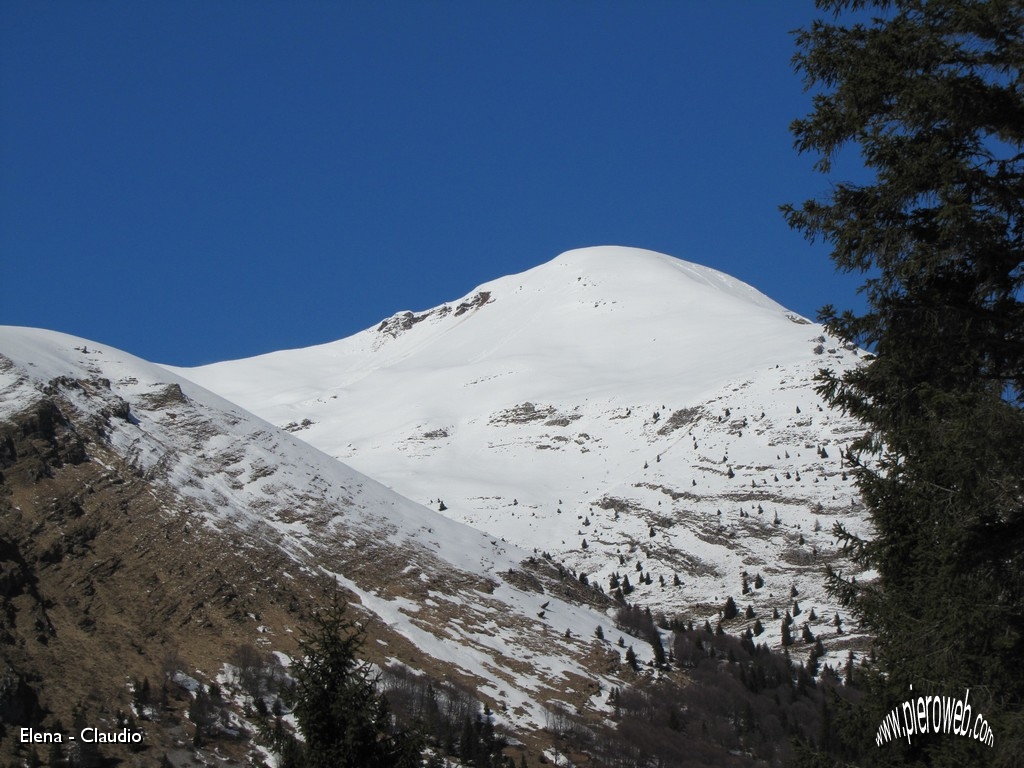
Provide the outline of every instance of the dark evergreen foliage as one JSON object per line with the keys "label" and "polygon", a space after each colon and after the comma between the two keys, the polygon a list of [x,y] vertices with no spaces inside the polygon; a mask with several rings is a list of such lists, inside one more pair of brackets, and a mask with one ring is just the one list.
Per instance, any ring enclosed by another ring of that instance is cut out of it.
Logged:
{"label": "dark evergreen foliage", "polygon": [[627,650],[625,656],[626,663],[635,671],[639,670],[638,669],[638,659],[631,645]]}
{"label": "dark evergreen foliage", "polygon": [[623,577],[621,584],[621,589],[623,594],[627,595],[631,594],[634,590],[634,588],[630,582],[628,575]]}
{"label": "dark evergreen foliage", "polygon": [[781,623],[781,645],[784,647],[792,645],[792,636],[790,631],[789,624],[786,620]]}
{"label": "dark evergreen foliage", "polygon": [[[823,673],[819,683],[802,667],[794,668],[786,657],[771,652],[766,646],[755,646],[749,637],[739,638],[686,628],[680,619],[669,622],[675,632],[672,648],[676,663],[686,670],[685,683],[668,675],[611,692],[608,702],[614,704],[616,733],[591,738],[585,745],[595,764],[633,768],[656,766],[727,766],[782,765],[794,756],[790,746],[794,737],[819,747],[833,739],[829,706],[845,706],[859,696],[856,690],[844,687],[836,675]],[[576,732],[577,742],[587,739],[585,731]]]}
{"label": "dark evergreen foliage", "polygon": [[722,615],[724,620],[730,620],[736,617],[739,612],[735,602],[732,596],[728,596],[726,601],[722,609]]}
{"label": "dark evergreen foliage", "polygon": [[501,751],[507,743],[504,739],[497,735],[493,723],[493,716],[489,708],[485,705],[483,715],[479,714],[471,720],[467,718],[464,722],[459,742],[459,757],[463,764],[480,768],[488,768],[506,764],[505,760],[500,757]]}
{"label": "dark evergreen foliage", "polygon": [[802,638],[805,643],[812,643],[815,641],[815,637],[808,624],[804,623],[802,631]]}
{"label": "dark evergreen foliage", "polygon": [[[626,605],[618,609],[616,613],[616,623],[620,629],[636,637],[646,640],[651,646],[654,654],[656,666],[663,667],[667,660],[660,634],[649,609],[642,609],[637,606]],[[635,655],[629,665],[635,666]],[[629,653],[626,660],[629,661]]]}
{"label": "dark evergreen foliage", "polygon": [[383,669],[380,680],[380,688],[386,697],[400,727],[415,727],[436,751],[426,765],[449,765],[441,755],[460,756],[466,764],[476,766],[505,765],[498,759],[507,741],[494,725],[490,709],[481,706],[471,694],[455,686],[449,681],[442,682],[425,675],[415,673],[401,665],[395,664]]}
{"label": "dark evergreen foliage", "polygon": [[876,582],[857,583],[830,572],[829,588],[878,638],[878,671],[866,681],[865,709],[847,716],[876,728],[884,713],[905,699],[911,683],[949,695],[969,689],[996,732],[995,747],[983,753],[968,739],[931,735],[877,749],[866,741],[860,759],[917,761],[926,764],[1014,763],[1024,742],[1024,361],[1024,15],[1024,4],[999,0],[818,0],[817,6],[833,16],[797,33],[796,66],[815,93],[811,115],[792,124],[798,150],[818,153],[817,168],[828,173],[844,147],[855,144],[870,175],[863,183],[834,183],[827,198],[783,208],[790,224],[810,238],[827,241],[838,269],[863,273],[867,310],[861,315],[825,307],[821,314],[833,336],[871,351],[869,363],[843,375],[822,371],[819,390],[828,402],[859,418],[868,429],[843,458],[851,466],[874,527],[871,539],[861,539],[839,526],[835,532],[847,554],[879,574]]}
{"label": "dark evergreen foliage", "polygon": [[283,764],[305,768],[396,768],[421,765],[421,738],[412,731],[396,729],[388,701],[378,690],[377,678],[366,663],[357,658],[364,641],[363,627],[346,617],[346,604],[336,595],[331,605],[313,615],[312,628],[300,642],[301,652],[291,666],[295,679],[293,712],[305,741],[300,742],[290,734],[278,732],[277,745]]}

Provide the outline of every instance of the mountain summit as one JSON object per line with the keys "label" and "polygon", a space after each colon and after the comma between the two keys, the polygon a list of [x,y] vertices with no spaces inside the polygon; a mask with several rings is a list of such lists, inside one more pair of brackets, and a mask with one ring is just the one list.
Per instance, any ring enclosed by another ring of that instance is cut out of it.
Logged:
{"label": "mountain summit", "polygon": [[794,314],[752,287],[719,271],[650,251],[616,246],[573,250],[531,270],[485,283],[465,296],[425,311],[396,313],[373,327],[336,343],[178,371],[414,500],[531,551],[548,552],[611,590],[624,570],[631,569],[635,598],[669,614],[714,615],[727,595],[739,594],[744,570],[775,580],[771,588],[747,597],[758,609],[787,608],[777,599],[798,581],[806,585],[822,616],[835,613],[820,589],[824,553],[832,550],[828,532],[837,518],[855,530],[863,528],[852,485],[843,467],[842,446],[858,425],[826,408],[813,389],[812,376],[819,368],[855,366],[859,354],[827,338],[822,328]]}
{"label": "mountain summit", "polygon": [[246,360],[191,369],[189,375],[241,400],[295,405],[305,388],[310,394],[338,388],[350,399],[365,390],[377,397],[396,375],[436,402],[455,382],[472,382],[475,398],[501,400],[510,389],[525,398],[614,395],[626,385],[638,395],[637,387],[656,399],[668,391],[685,396],[694,395],[752,367],[780,361],[805,348],[805,322],[750,286],[718,271],[650,251],[619,247],[596,247],[570,251],[531,270],[485,283],[464,297],[423,312],[403,311],[350,338],[309,349],[278,352]]}
{"label": "mountain summit", "polygon": [[699,400],[731,380],[767,366],[807,359],[817,330],[753,288],[721,272],[650,251],[616,246],[573,250],[531,270],[485,283],[464,297],[423,312],[399,312],[370,329],[337,342],[181,371],[185,375],[279,424],[315,422],[304,436],[335,456],[349,455],[348,446],[424,423],[441,427],[521,402],[584,401],[597,398],[628,403]]}
{"label": "mountain summit", "polygon": [[[406,694],[413,688],[463,702],[468,724],[479,701],[532,752],[555,756],[572,716],[604,729],[624,686],[669,674],[663,639],[686,657],[699,643],[749,643],[789,644],[797,620],[805,648],[819,641],[833,664],[865,648],[865,639],[823,592],[821,571],[827,563],[857,573],[837,558],[829,532],[837,520],[856,533],[867,526],[842,457],[844,444],[860,426],[826,407],[812,387],[817,368],[856,366],[859,352],[836,345],[817,327],[728,275],[646,250],[597,248],[569,252],[528,272],[495,280],[432,310],[398,313],[353,337],[325,345],[174,372],[95,342],[44,330],[0,327],[0,549],[2,630],[0,712],[7,723],[34,726],[78,719],[118,728],[125,707],[148,724],[148,750],[176,754],[186,708],[195,750],[210,735],[236,759],[261,763],[251,712],[270,705],[297,635],[338,585],[371,627],[365,654]],[[738,700],[731,711],[703,717],[732,722],[748,706]],[[145,679],[165,681],[159,703],[145,692]],[[246,690],[241,664],[262,676]],[[10,757],[19,747],[0,739],[0,754]]]}

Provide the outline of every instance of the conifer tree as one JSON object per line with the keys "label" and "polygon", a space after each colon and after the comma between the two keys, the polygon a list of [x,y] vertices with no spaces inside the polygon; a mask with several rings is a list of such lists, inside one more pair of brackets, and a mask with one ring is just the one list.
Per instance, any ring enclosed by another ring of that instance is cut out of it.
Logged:
{"label": "conifer tree", "polygon": [[[818,389],[828,402],[863,421],[867,431],[845,454],[872,519],[873,534],[865,540],[838,526],[835,533],[848,555],[879,574],[874,582],[856,582],[830,572],[829,588],[878,639],[878,672],[864,706],[874,707],[873,720],[905,698],[910,684],[926,682],[949,694],[970,688],[996,733],[995,762],[1011,763],[1024,732],[1024,247],[1024,3],[998,0],[817,0],[816,5],[833,16],[798,32],[795,65],[815,93],[811,115],[792,124],[798,150],[818,154],[817,169],[829,173],[844,147],[856,145],[868,173],[867,181],[835,183],[826,198],[783,208],[789,223],[810,238],[828,242],[838,269],[863,274],[867,308],[861,315],[825,306],[820,315],[833,336],[871,351],[867,363],[845,374],[822,371]],[[967,740],[932,735],[901,746],[905,759],[946,766],[978,761]]]}
{"label": "conifer tree", "polygon": [[626,651],[625,658],[627,663],[634,671],[638,671],[638,659],[631,645]]}
{"label": "conifer tree", "polygon": [[300,641],[301,651],[291,666],[295,680],[293,712],[305,741],[301,745],[294,737],[279,736],[278,748],[291,764],[305,768],[401,768],[421,765],[419,736],[395,727],[387,700],[377,689],[377,679],[368,665],[356,656],[364,644],[364,628],[346,617],[346,604],[335,594],[330,606],[314,614],[311,631]]}
{"label": "conifer tree", "polygon": [[781,624],[781,646],[786,647],[793,643],[789,625],[785,620]]}
{"label": "conifer tree", "polygon": [[728,596],[722,610],[723,614],[723,619],[728,620],[735,618],[738,614],[738,609],[732,596]]}

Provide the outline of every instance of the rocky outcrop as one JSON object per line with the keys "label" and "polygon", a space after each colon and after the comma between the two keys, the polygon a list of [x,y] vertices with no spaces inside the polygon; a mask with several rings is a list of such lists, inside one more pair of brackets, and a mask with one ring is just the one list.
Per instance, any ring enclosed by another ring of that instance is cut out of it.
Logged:
{"label": "rocky outcrop", "polygon": [[[84,384],[56,381],[51,392],[0,424],[0,730],[0,761],[23,759],[14,727],[52,728],[57,721],[68,727],[75,713],[90,726],[114,729],[116,711],[132,712],[131,679],[163,681],[169,656],[183,668],[215,675],[236,648],[273,628],[275,646],[291,651],[294,642],[283,628],[300,624],[316,581],[301,577],[286,581],[277,577],[290,566],[278,552],[248,548],[198,524],[162,490],[116,454],[103,439],[110,419],[128,417],[131,411],[114,407],[87,414],[77,412],[64,395]],[[137,754],[110,748],[104,753],[121,758],[124,765],[154,765],[180,736],[184,701],[173,701],[147,725],[147,749]],[[163,400],[177,401],[182,395],[179,388],[160,393]],[[258,568],[267,578],[253,578]]]}
{"label": "rocky outcrop", "polygon": [[41,399],[6,423],[0,423],[0,478],[7,476],[9,482],[36,482],[66,464],[76,465],[86,460],[86,453],[84,443],[52,400]]}

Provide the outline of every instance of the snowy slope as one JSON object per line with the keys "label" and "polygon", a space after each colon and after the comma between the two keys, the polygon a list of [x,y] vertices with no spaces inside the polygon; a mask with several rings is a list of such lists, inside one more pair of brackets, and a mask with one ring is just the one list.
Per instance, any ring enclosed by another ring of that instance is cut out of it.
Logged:
{"label": "snowy slope", "polygon": [[[727,274],[664,255],[631,248],[603,247],[571,251],[539,267],[481,285],[469,295],[427,311],[398,313],[377,326],[337,342],[177,372],[219,393],[420,503],[445,507],[445,514],[531,551],[550,553],[609,590],[614,575],[650,580],[628,598],[670,613],[713,618],[728,594],[764,615],[790,607],[790,588],[797,585],[803,609],[815,608],[823,623],[837,611],[820,589],[823,564],[834,556],[829,532],[835,520],[862,531],[865,524],[840,452],[859,427],[827,409],[813,390],[812,376],[820,368],[856,366],[858,354],[825,337],[823,330]],[[765,587],[740,596],[742,572],[765,577]],[[768,622],[768,638],[779,636],[777,622]]]}
{"label": "snowy slope", "polygon": [[[594,630],[600,624],[611,627],[608,613],[570,599],[582,589],[574,579],[567,579],[574,590],[562,590],[554,567],[522,550],[404,498],[300,440],[179,376],[108,346],[62,334],[34,329],[0,327],[0,420],[10,419],[44,398],[55,399],[67,419],[99,425],[105,444],[93,447],[91,462],[113,454],[151,482],[168,515],[181,515],[218,533],[234,547],[271,548],[288,554],[296,571],[334,575],[396,634],[413,644],[418,654],[467,679],[520,727],[539,728],[545,723],[544,702],[571,694],[589,696],[577,682],[600,680],[607,687],[616,683],[614,674],[589,670]],[[622,650],[607,642],[607,652],[617,659]],[[650,657],[650,650],[637,646],[640,657]],[[269,575],[286,580],[288,572]],[[595,696],[592,706],[606,706]]]}

